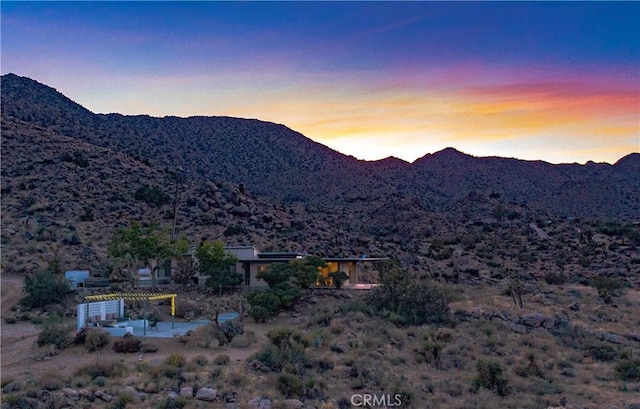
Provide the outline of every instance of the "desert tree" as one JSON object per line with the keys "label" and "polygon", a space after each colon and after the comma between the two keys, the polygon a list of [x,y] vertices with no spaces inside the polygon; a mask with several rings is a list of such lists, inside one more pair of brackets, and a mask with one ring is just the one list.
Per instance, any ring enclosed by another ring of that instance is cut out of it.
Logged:
{"label": "desert tree", "polygon": [[[170,239],[166,231],[155,224],[151,224],[147,226],[142,226],[136,222],[132,222],[129,227],[118,229],[114,233],[108,247],[108,255],[121,262],[130,270],[142,262],[144,266],[150,266],[150,263],[155,260],[158,265],[163,261],[167,261],[185,253],[188,249],[188,244],[187,240],[183,238],[175,240]],[[152,275],[152,286],[156,285],[156,274],[155,270]]]}
{"label": "desert tree", "polygon": [[206,283],[207,287],[221,290],[239,286],[242,282],[242,276],[232,270],[238,260],[233,254],[226,253],[223,242],[216,242],[211,243],[205,242],[196,249],[196,256],[198,260],[201,274],[208,276]]}

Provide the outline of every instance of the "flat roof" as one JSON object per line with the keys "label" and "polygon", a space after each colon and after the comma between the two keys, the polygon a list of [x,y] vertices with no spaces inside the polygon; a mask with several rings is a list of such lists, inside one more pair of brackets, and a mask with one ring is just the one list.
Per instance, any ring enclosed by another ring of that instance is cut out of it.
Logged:
{"label": "flat roof", "polygon": [[[390,259],[386,257],[378,258],[369,257],[365,258],[359,257],[349,257],[337,258],[321,258],[328,262],[344,261],[363,262],[368,262],[383,261]],[[284,258],[280,257],[272,258],[264,258],[260,257],[262,258],[240,259],[237,262],[261,263],[274,262],[286,262],[292,260],[296,260],[296,258]]]}

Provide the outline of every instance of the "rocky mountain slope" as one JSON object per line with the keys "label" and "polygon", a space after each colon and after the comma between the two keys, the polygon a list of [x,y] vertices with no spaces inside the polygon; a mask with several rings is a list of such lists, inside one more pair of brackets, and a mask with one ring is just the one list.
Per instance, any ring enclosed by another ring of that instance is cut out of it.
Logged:
{"label": "rocky mountain slope", "polygon": [[411,164],[392,158],[373,162],[361,161],[339,153],[281,125],[254,120],[223,117],[192,117],[188,118],[110,115],[94,114],[53,89],[30,79],[11,74],[2,77],[2,121],[13,118],[98,147],[111,149],[161,169],[181,169],[191,178],[211,179],[220,178],[244,185],[257,195],[277,200],[331,203],[362,199],[373,201],[397,193],[405,197],[413,197],[428,208],[444,208],[472,194],[488,195],[495,192],[506,200],[568,216],[589,215],[637,218],[640,214],[640,172],[633,172],[640,167],[640,154],[631,154],[614,165],[596,163],[563,165],[499,158],[475,158],[450,148],[424,157]]}
{"label": "rocky mountain slope", "polygon": [[[195,244],[204,238],[242,245],[252,244],[261,249],[305,251],[323,256],[348,256],[366,254],[400,260],[410,269],[453,279],[462,272],[487,269],[487,257],[498,257],[492,263],[506,269],[530,259],[533,250],[526,240],[539,240],[534,228],[548,228],[548,223],[573,238],[578,230],[589,238],[606,227],[592,216],[566,224],[568,215],[597,215],[624,225],[626,218],[639,218],[640,154],[631,154],[615,164],[559,165],[498,158],[474,158],[449,148],[410,164],[393,158],[369,163],[339,154],[280,125],[232,118],[159,118],[93,114],[52,89],[29,79],[11,75],[2,77],[2,262],[4,271],[30,271],[40,268],[57,252],[63,253],[69,268],[89,268],[101,274],[110,265],[105,253],[112,231],[134,220],[144,223],[155,221],[170,229],[173,223],[174,201],[177,197],[176,232]],[[577,245],[565,264],[575,263],[589,251]],[[632,238],[637,228],[615,231]],[[548,269],[553,267],[553,255],[549,253]],[[513,240],[514,233],[526,241]],[[546,242],[546,252],[555,247]],[[489,235],[494,243],[485,243]]]}

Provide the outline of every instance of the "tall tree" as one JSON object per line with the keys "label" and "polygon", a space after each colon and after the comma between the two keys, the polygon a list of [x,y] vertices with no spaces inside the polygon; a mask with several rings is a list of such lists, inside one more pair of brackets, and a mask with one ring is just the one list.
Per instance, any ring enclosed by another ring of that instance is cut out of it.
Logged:
{"label": "tall tree", "polygon": [[232,268],[238,261],[237,257],[226,252],[223,243],[219,242],[212,243],[206,242],[196,249],[196,257],[198,258],[201,274],[209,276],[206,282],[207,286],[214,289],[218,289],[223,288],[228,289],[240,285],[243,279],[241,275],[233,271]]}
{"label": "tall tree", "polygon": [[[133,221],[129,227],[116,230],[108,247],[108,255],[122,262],[130,271],[141,263],[145,266],[151,267],[151,262],[155,260],[158,266],[162,262],[185,253],[188,249],[188,243],[186,239],[171,240],[165,230],[160,229],[158,225],[154,224],[144,227]],[[156,271],[152,271],[152,286],[156,286]]]}

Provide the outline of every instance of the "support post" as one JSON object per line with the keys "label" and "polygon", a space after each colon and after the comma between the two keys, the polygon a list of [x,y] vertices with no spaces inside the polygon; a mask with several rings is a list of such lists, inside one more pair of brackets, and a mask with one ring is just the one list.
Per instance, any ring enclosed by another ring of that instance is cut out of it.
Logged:
{"label": "support post", "polygon": [[147,318],[147,303],[148,301],[145,297],[144,304],[143,323],[143,335],[146,336]]}

